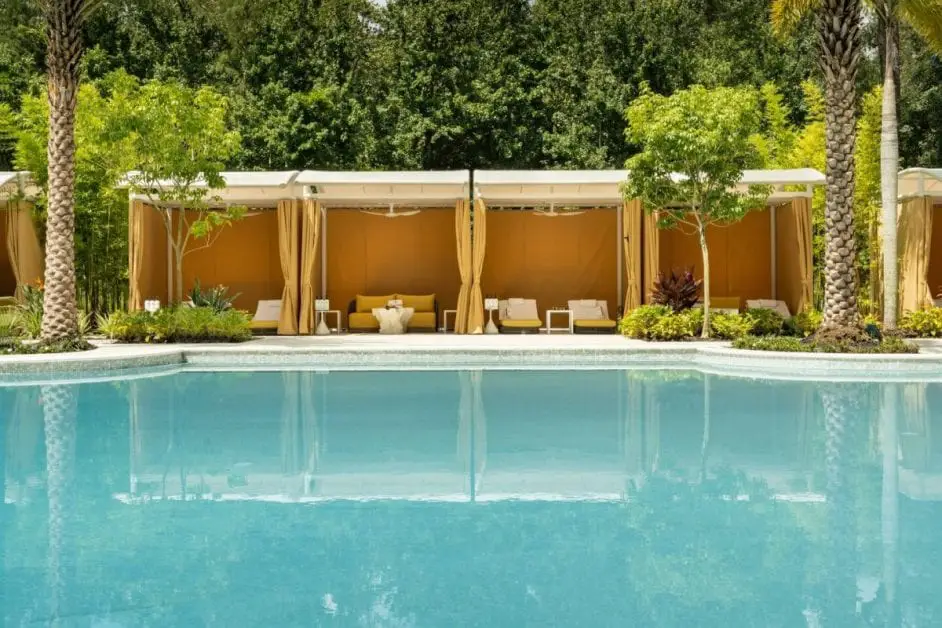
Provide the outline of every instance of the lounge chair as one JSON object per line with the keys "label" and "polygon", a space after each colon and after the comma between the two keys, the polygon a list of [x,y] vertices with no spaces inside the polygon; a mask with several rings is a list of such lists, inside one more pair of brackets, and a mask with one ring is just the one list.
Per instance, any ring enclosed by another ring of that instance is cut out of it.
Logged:
{"label": "lounge chair", "polygon": [[499,323],[499,332],[504,333],[538,333],[543,325],[538,313],[536,299],[511,298],[506,300],[498,301]]}
{"label": "lounge chair", "polygon": [[747,300],[746,305],[748,309],[771,309],[781,315],[783,319],[787,319],[791,317],[790,311],[786,303],[780,300],[764,299],[766,300]]}
{"label": "lounge chair", "polygon": [[253,332],[266,332],[277,331],[279,323],[281,310],[281,299],[274,300],[262,300],[258,302],[256,311],[250,325]]}
{"label": "lounge chair", "polygon": [[348,327],[351,332],[379,332],[379,323],[373,314],[373,309],[386,307],[390,300],[401,300],[403,307],[412,308],[414,312],[408,323],[407,331],[433,333],[437,330],[438,316],[438,306],[435,295],[421,295],[391,294],[390,295],[374,296],[359,295],[348,305]]}
{"label": "lounge chair", "polygon": [[604,334],[613,333],[617,327],[617,323],[609,318],[607,300],[583,299],[581,300],[570,300],[567,305],[572,313],[574,333],[593,334]]}

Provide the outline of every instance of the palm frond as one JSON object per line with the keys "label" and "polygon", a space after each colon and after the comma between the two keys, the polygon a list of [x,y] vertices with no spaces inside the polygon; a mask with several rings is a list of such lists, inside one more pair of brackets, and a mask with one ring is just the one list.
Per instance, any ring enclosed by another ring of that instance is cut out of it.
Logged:
{"label": "palm frond", "polygon": [[781,36],[787,35],[793,32],[800,22],[803,17],[818,7],[821,0],[772,0],[771,9],[771,21],[774,31]]}
{"label": "palm frond", "polygon": [[901,18],[922,36],[930,47],[938,53],[942,53],[942,0],[903,0],[900,4]]}

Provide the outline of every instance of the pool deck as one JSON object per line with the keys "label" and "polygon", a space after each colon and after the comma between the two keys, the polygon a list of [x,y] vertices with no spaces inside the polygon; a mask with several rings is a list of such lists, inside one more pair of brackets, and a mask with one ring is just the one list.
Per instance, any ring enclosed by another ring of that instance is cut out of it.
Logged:
{"label": "pool deck", "polygon": [[367,335],[341,335],[318,337],[264,337],[240,344],[148,345],[123,345],[100,341],[92,351],[71,354],[8,356],[0,357],[0,384],[64,378],[74,379],[142,369],[247,370],[311,369],[316,370],[408,369],[413,370],[455,369],[640,368],[690,369],[746,377],[833,380],[915,381],[942,381],[942,340],[919,340],[920,355],[848,355],[777,353],[734,350],[725,342],[652,343],[613,336],[570,335],[486,336],[431,334],[395,336]]}

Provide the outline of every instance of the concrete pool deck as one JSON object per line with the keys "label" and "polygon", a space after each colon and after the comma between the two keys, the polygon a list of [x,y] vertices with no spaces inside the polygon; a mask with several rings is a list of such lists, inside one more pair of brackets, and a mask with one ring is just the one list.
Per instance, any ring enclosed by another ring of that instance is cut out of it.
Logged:
{"label": "concrete pool deck", "polygon": [[396,336],[348,335],[317,337],[263,337],[241,344],[123,345],[100,341],[93,351],[72,354],[0,356],[0,384],[64,378],[75,379],[144,369],[241,370],[312,369],[319,370],[488,368],[493,369],[600,368],[686,369],[748,377],[831,380],[909,381],[942,381],[942,340],[918,340],[922,353],[914,355],[848,355],[780,353],[733,350],[727,342],[652,343],[613,336],[588,336],[584,335],[472,336],[433,334]]}

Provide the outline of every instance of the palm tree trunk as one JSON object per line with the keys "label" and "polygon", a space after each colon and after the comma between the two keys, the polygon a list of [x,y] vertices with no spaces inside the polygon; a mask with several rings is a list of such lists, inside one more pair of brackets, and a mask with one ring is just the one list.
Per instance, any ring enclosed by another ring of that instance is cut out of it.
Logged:
{"label": "palm tree trunk", "polygon": [[74,470],[77,403],[74,391],[68,386],[53,385],[42,387],[42,397],[46,454],[46,481],[48,504],[48,541],[47,572],[50,588],[51,622],[55,625],[64,613],[64,599],[66,595],[66,572],[64,554],[68,548],[66,521],[68,517],[68,505],[73,491],[72,484]]}
{"label": "palm tree trunk", "polygon": [[74,131],[79,83],[79,66],[83,49],[81,37],[81,22],[85,8],[85,0],[47,0],[43,5],[46,18],[49,116],[48,161],[48,192],[44,310],[42,329],[42,340],[49,342],[77,336],[78,330],[76,299],[74,233],[75,142]]}
{"label": "palm tree trunk", "polygon": [[885,57],[882,102],[881,155],[882,227],[884,312],[883,316],[884,326],[890,329],[895,328],[898,309],[898,275],[897,220],[899,149],[897,106],[896,67],[898,60],[898,14],[895,0],[884,0]]}
{"label": "palm tree trunk", "polygon": [[854,152],[856,139],[855,84],[861,55],[860,34],[860,0],[823,0],[817,18],[819,42],[821,49],[821,63],[825,78],[826,114],[826,157],[827,193],[825,218],[826,242],[824,271],[825,277],[825,295],[823,325],[829,327],[855,325],[858,320],[855,265],[856,257],[854,218]]}

